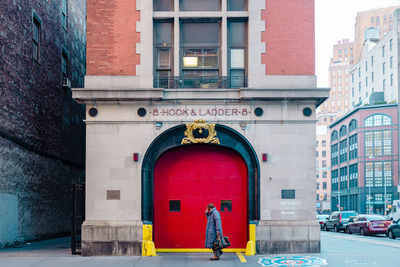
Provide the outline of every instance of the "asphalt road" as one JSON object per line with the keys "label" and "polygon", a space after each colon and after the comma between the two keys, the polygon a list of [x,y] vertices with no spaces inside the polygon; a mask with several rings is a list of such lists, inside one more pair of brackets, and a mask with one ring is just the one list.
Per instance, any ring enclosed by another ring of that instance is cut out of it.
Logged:
{"label": "asphalt road", "polygon": [[161,253],[155,257],[88,257],[74,256],[70,254],[68,239],[59,239],[37,242],[10,249],[0,249],[0,267],[45,267],[49,266],[70,267],[104,267],[136,267],[159,266],[171,267],[196,266],[279,266],[335,266],[339,267],[346,266],[359,266],[400,267],[400,240],[390,240],[384,236],[372,237],[329,232],[321,232],[321,254],[270,255],[243,256],[232,253],[226,253],[222,256],[220,261],[208,261],[211,255],[207,253]]}

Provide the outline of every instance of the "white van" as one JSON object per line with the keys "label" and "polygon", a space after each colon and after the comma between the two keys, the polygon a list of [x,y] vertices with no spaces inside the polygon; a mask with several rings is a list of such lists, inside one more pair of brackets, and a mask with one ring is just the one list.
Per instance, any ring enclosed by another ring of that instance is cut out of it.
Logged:
{"label": "white van", "polygon": [[390,220],[391,219],[395,221],[398,221],[396,220],[400,219],[400,200],[394,200],[392,206],[392,208],[390,212],[387,216],[388,216]]}

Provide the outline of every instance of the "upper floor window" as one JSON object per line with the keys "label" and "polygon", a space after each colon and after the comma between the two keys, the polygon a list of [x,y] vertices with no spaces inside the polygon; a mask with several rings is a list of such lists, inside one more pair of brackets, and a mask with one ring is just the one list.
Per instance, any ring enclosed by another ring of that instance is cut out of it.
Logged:
{"label": "upper floor window", "polygon": [[322,142],[322,147],[326,147],[326,141],[324,139]]}
{"label": "upper floor window", "polygon": [[353,118],[349,124],[349,132],[351,132],[357,129],[357,121],[354,119]]}
{"label": "upper floor window", "polygon": [[337,143],[331,146],[331,165],[333,166],[338,164],[338,155],[339,157],[338,149],[338,145]]}
{"label": "upper floor window", "polygon": [[385,46],[382,46],[382,57],[386,56],[385,55]]}
{"label": "upper floor window", "polygon": [[371,56],[371,66],[374,66],[374,58],[375,57]]}
{"label": "upper floor window", "polygon": [[69,29],[68,28],[68,0],[62,0],[62,25],[65,30]]}
{"label": "upper floor window", "polygon": [[61,66],[62,74],[63,78],[67,77],[67,73],[68,57],[68,53],[63,49],[62,53],[61,62],[62,62]]}
{"label": "upper floor window", "polygon": [[331,142],[336,141],[338,138],[338,133],[336,130],[332,132],[331,137]]}
{"label": "upper floor window", "polygon": [[33,43],[33,59],[38,62],[40,61],[40,56],[41,38],[41,20],[35,15],[34,14],[33,21],[33,39],[32,37]]}
{"label": "upper floor window", "polygon": [[364,125],[365,127],[382,126],[391,125],[392,121],[390,116],[383,114],[375,114],[368,117],[364,120]]}
{"label": "upper floor window", "polygon": [[391,155],[392,151],[392,135],[390,130],[387,130],[383,131],[373,131],[365,132],[365,156],[370,156],[368,157],[377,156],[384,156]]}
{"label": "upper floor window", "polygon": [[243,11],[247,10],[247,0],[227,0],[227,5],[228,3],[227,10],[230,11]]}
{"label": "upper floor window", "polygon": [[393,39],[390,39],[390,51],[392,51],[393,47]]}
{"label": "upper floor window", "polygon": [[156,11],[173,11],[174,9],[174,0],[153,0],[153,10]]}
{"label": "upper floor window", "polygon": [[[154,26],[153,45],[154,87],[161,88],[238,88],[247,86],[247,41],[247,21],[248,17],[237,17],[242,13],[226,12],[219,17],[214,16],[198,18],[190,17],[188,11],[220,11],[222,2],[232,11],[247,10],[247,0],[232,0],[228,1],[214,0],[178,0],[153,0],[155,11],[168,11],[175,10],[175,12],[162,14],[154,11],[153,15]],[[179,29],[179,35],[174,34]],[[223,31],[225,26],[227,31]]]}
{"label": "upper floor window", "polygon": [[342,137],[346,135],[347,133],[347,128],[344,124],[343,126],[341,126],[339,133],[339,137]]}
{"label": "upper floor window", "polygon": [[179,0],[180,5],[179,6],[180,11],[217,11],[221,10],[221,1],[219,0],[204,0],[200,1],[196,0]]}

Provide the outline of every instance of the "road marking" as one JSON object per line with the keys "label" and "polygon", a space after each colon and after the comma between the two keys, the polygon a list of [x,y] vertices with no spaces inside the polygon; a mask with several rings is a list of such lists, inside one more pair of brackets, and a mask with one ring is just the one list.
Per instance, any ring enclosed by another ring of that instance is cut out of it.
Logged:
{"label": "road marking", "polygon": [[264,266],[275,267],[291,267],[295,266],[298,267],[305,266],[309,267],[312,266],[316,266],[327,265],[327,261],[328,260],[317,257],[311,256],[274,256],[276,257],[272,257],[260,258],[258,263]]}
{"label": "road marking", "polygon": [[353,236],[355,237],[349,236],[341,236],[338,234],[332,234],[322,233],[320,234],[326,236],[330,236],[334,235],[335,238],[349,240],[354,241],[358,241],[366,243],[381,245],[386,246],[398,248],[400,248],[400,244],[396,244],[389,242],[377,241],[369,239],[365,239],[360,237]]}
{"label": "road marking", "polygon": [[245,258],[242,254],[241,252],[236,252],[236,254],[241,262],[244,263],[246,263],[247,262]]}

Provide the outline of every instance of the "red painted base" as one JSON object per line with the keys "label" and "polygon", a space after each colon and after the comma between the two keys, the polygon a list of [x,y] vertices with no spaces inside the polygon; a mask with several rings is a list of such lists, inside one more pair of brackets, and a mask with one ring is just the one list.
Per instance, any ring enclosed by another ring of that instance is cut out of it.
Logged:
{"label": "red painted base", "polygon": [[247,201],[247,171],[246,166],[239,154],[232,150],[219,146],[202,144],[204,145],[189,145],[172,149],[161,156],[156,165],[154,175],[154,239],[156,248],[204,248],[206,223],[205,209],[208,203],[213,203],[221,213],[224,236],[228,236],[231,242],[231,248],[245,248],[248,238]]}

